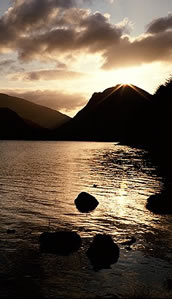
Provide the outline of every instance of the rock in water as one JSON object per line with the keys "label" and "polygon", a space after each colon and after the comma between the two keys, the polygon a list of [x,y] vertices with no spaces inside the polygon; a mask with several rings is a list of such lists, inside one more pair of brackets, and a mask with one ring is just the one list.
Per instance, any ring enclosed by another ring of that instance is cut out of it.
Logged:
{"label": "rock in water", "polygon": [[170,191],[166,190],[159,194],[152,195],[148,198],[146,208],[150,210],[151,212],[159,214],[172,214],[172,191]]}
{"label": "rock in water", "polygon": [[85,213],[92,211],[96,208],[99,203],[95,197],[86,192],[81,192],[75,200],[75,204],[77,208],[80,212],[87,212]]}
{"label": "rock in water", "polygon": [[136,238],[132,236],[130,239],[121,243],[122,245],[126,245],[131,246],[132,244],[136,242]]}
{"label": "rock in water", "polygon": [[16,230],[14,229],[7,229],[7,234],[15,234],[16,232]]}
{"label": "rock in water", "polygon": [[103,268],[110,268],[110,265],[117,262],[117,261],[119,257],[119,249],[118,245],[114,243],[112,239],[109,235],[101,234],[97,234],[94,238],[92,243],[87,251],[87,255],[91,262],[93,266],[95,271],[97,271]]}
{"label": "rock in water", "polygon": [[45,232],[41,234],[40,239],[40,247],[41,251],[49,253],[53,253],[61,255],[68,255],[73,252],[78,250],[80,247],[82,243],[81,237],[75,232],[67,231],[60,231],[58,232]]}

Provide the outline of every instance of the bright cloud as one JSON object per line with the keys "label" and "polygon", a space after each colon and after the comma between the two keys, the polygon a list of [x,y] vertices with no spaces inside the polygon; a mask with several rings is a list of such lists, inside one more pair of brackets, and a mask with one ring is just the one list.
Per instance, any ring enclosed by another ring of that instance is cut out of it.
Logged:
{"label": "bright cloud", "polygon": [[109,18],[105,15],[99,12],[92,13],[89,9],[84,9],[77,7],[75,1],[45,0],[31,0],[21,1],[14,1],[14,6],[8,9],[0,21],[0,51],[16,51],[20,59],[27,61],[27,60],[55,58],[57,55],[62,56],[70,54],[84,52],[94,54],[101,53],[105,60],[103,67],[110,68],[120,66],[141,64],[156,61],[170,61],[172,54],[172,15],[170,14],[166,17],[153,20],[148,26],[147,32],[131,41],[130,36],[125,36],[132,28],[132,23],[126,18],[119,23],[115,24],[110,23]]}
{"label": "bright cloud", "polygon": [[[129,68],[138,67],[143,70],[142,66],[160,63],[164,65],[171,65],[172,57],[172,13],[168,13],[166,16],[153,19],[146,27],[146,30],[140,36],[131,37],[131,33],[135,25],[126,17],[117,22],[112,22],[109,11],[107,14],[102,9],[93,10],[94,4],[99,1],[89,0],[13,0],[11,6],[0,18],[0,50],[1,58],[0,65],[4,75],[0,84],[12,88],[23,82],[23,88],[31,88],[32,83],[34,90],[36,85],[41,89],[40,93],[34,91],[20,92],[29,99],[36,101],[42,98],[43,103],[51,103],[52,107],[61,110],[72,111],[80,106],[86,100],[81,91],[83,89],[83,94],[87,94],[91,91],[95,91],[95,85],[99,87],[98,75],[101,71],[105,78],[110,78],[107,74],[113,71],[123,70],[127,69],[128,74]],[[113,7],[115,10],[115,1],[106,0],[100,2],[109,7],[106,2],[114,3]],[[66,92],[51,91],[56,85],[59,90],[66,90]],[[85,7],[92,3],[91,8]],[[68,91],[72,90],[72,94]],[[58,87],[62,85],[61,89]],[[97,79],[97,85],[95,83]]]}

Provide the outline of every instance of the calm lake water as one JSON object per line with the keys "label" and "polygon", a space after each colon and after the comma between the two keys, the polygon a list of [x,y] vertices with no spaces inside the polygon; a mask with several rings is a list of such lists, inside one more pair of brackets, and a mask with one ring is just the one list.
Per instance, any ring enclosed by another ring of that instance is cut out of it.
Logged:
{"label": "calm lake water", "polygon": [[[136,297],[140,295],[152,298],[172,298],[172,293],[167,284],[167,280],[172,278],[172,235],[171,231],[172,219],[170,215],[156,215],[147,210],[145,206],[148,197],[160,191],[163,187],[163,178],[157,175],[156,165],[153,165],[145,151],[124,146],[113,143],[79,142],[32,142],[0,141],[0,297],[13,298],[29,298],[42,297],[46,298],[61,297],[85,298],[92,297]],[[78,232],[83,240],[83,244],[79,251],[67,257],[58,256],[51,254],[41,253],[39,249],[39,235],[45,231],[53,231],[67,229]],[[110,234],[120,248],[120,256],[117,263],[112,265],[110,269],[104,269],[95,273],[85,253],[93,237],[98,233]],[[95,211],[88,214],[82,214],[75,208],[74,201],[78,194],[83,191],[88,192],[97,198],[99,204]],[[122,243],[126,238],[136,236],[136,243],[132,245],[132,250],[128,250]],[[16,234],[7,234],[7,229],[16,229]]]}

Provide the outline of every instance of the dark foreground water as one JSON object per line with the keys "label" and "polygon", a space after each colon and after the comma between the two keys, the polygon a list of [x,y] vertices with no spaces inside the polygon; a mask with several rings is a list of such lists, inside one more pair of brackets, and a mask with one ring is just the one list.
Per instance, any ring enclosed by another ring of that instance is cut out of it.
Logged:
{"label": "dark foreground water", "polygon": [[[153,165],[144,151],[110,143],[66,142],[30,142],[0,141],[0,298],[34,298],[38,297],[51,298],[72,297],[77,298],[100,297],[107,298],[116,296],[120,298],[141,296],[151,298],[172,298],[172,291],[167,281],[172,278],[172,235],[171,230],[172,216],[161,216],[153,214],[145,208],[147,197],[161,190],[163,186],[163,179],[157,175],[156,167]],[[41,253],[39,249],[39,236],[43,231],[68,229],[78,232],[83,240],[83,244],[79,251],[67,257],[58,256],[51,254]],[[120,256],[118,262],[110,268],[95,272],[85,253],[93,237],[97,233],[109,233],[120,248]],[[74,204],[74,200],[81,191],[86,191],[95,196],[99,202],[97,209],[89,214],[82,214],[78,212]],[[137,241],[132,246],[132,250],[128,250],[121,243],[127,238],[135,235]],[[7,234],[7,229],[16,229],[16,234]]]}

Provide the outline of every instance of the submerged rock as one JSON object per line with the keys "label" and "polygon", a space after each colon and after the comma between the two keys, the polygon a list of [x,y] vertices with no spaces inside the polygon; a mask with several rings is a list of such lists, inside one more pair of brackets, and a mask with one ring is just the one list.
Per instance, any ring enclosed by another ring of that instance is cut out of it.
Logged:
{"label": "submerged rock", "polygon": [[130,239],[121,243],[122,245],[126,245],[130,246],[136,242],[136,238],[132,236]]}
{"label": "submerged rock", "polygon": [[166,281],[167,285],[167,288],[170,290],[172,290],[172,278],[168,278]]}
{"label": "submerged rock", "polygon": [[131,251],[133,249],[129,246],[124,247],[127,249],[125,250]]}
{"label": "submerged rock", "polygon": [[93,266],[95,271],[97,271],[104,268],[110,268],[110,265],[117,262],[117,261],[119,257],[119,249],[118,245],[114,243],[112,239],[109,235],[101,234],[97,234],[94,238],[92,243],[87,251],[87,255],[91,262]]}
{"label": "submerged rock", "polygon": [[45,232],[40,235],[40,247],[41,251],[49,253],[53,253],[61,255],[68,255],[73,252],[78,250],[80,247],[82,243],[82,239],[81,238],[76,232],[66,231],[60,231],[58,232]]}
{"label": "submerged rock", "polygon": [[148,198],[146,208],[150,210],[152,212],[159,214],[172,214],[172,192],[167,190],[166,190],[159,194],[152,195]]}
{"label": "submerged rock", "polygon": [[92,211],[96,208],[99,203],[95,197],[86,192],[81,192],[75,200],[75,204],[77,208],[80,212],[87,212],[85,213]]}
{"label": "submerged rock", "polygon": [[15,234],[16,232],[16,230],[14,229],[7,229],[6,233],[7,231],[7,234]]}

